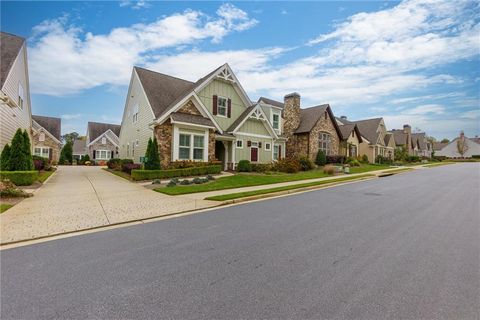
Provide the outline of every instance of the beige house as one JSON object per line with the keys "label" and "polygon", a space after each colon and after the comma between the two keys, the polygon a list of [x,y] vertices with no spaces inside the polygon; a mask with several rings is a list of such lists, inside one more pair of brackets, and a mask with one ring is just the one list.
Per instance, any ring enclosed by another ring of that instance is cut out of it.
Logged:
{"label": "beige house", "polygon": [[88,122],[85,144],[86,152],[89,156],[90,160],[98,164],[103,165],[112,158],[118,158],[119,150],[119,140],[118,136],[120,133],[120,125],[94,122]]}
{"label": "beige house", "polygon": [[361,134],[356,124],[343,124],[339,126],[342,137],[340,144],[340,154],[349,157],[355,158],[359,155],[360,145],[363,141]]}
{"label": "beige house", "polygon": [[412,139],[411,126],[407,124],[403,126],[403,129],[393,129],[393,130],[389,132],[392,133],[394,137],[395,145],[396,148],[404,148],[410,156],[411,155],[415,155],[416,141],[414,142]]}
{"label": "beige house", "polygon": [[60,118],[32,115],[32,141],[33,153],[34,155],[43,157],[55,162],[59,162],[60,152],[62,147],[61,136],[61,120]]}
{"label": "beige house", "polygon": [[8,33],[0,32],[0,49],[1,53],[0,62],[0,85],[1,89],[0,96],[0,151],[8,143],[10,144],[13,137],[18,128],[25,129],[31,135],[32,118],[31,117],[31,107],[27,61],[27,51],[25,39]]}
{"label": "beige house", "polygon": [[285,140],[282,136],[281,108],[264,101],[252,103],[228,64],[224,64],[199,80],[192,82],[134,66],[126,101],[119,140],[121,158],[130,158],[137,162],[142,162],[149,138],[156,136],[162,167],[169,167],[172,161],[182,160],[201,161],[221,161],[225,169],[233,169],[238,161],[245,159],[257,163],[270,162],[281,157],[285,151]]}

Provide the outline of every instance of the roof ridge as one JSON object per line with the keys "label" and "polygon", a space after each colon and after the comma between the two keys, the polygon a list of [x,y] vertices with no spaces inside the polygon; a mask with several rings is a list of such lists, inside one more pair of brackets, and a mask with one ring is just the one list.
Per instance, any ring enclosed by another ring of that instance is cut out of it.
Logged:
{"label": "roof ridge", "polygon": [[155,71],[141,67],[137,66],[134,66],[134,69],[139,69],[144,70],[148,72],[155,73],[164,76],[174,79],[179,80],[186,82],[188,82],[192,84],[194,84],[196,83],[185,79],[184,79],[170,75],[163,73]]}
{"label": "roof ridge", "polygon": [[21,36],[11,33],[3,31],[0,31],[0,33],[4,33],[2,34],[13,36],[23,40],[25,43],[26,39],[26,38],[22,36]]}

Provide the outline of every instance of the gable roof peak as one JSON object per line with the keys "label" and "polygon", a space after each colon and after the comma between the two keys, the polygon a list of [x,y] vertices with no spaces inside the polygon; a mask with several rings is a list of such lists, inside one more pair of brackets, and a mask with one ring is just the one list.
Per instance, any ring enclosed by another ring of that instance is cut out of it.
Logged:
{"label": "gable roof peak", "polygon": [[25,38],[9,33],[1,31],[0,34],[0,58],[1,62],[0,69],[0,88],[2,88],[11,69],[19,53],[25,42]]}

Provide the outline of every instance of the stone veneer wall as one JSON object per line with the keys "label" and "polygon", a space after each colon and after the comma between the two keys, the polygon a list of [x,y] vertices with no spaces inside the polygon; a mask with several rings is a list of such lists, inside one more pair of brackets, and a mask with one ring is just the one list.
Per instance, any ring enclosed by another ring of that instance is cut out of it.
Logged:
{"label": "stone veneer wall", "polygon": [[200,111],[197,109],[191,100],[189,100],[185,105],[180,108],[177,112],[182,113],[197,115],[201,115]]}
{"label": "stone veneer wall", "polygon": [[326,120],[324,115],[322,115],[317,123],[314,127],[310,132],[309,137],[309,147],[308,154],[309,158],[313,160],[315,159],[319,149],[319,140],[321,132],[325,132],[330,133],[331,137],[331,155],[339,155],[340,139],[332,121],[328,115]]}
{"label": "stone veneer wall", "polygon": [[88,147],[88,152],[89,156],[92,161],[94,160],[97,161],[97,159],[94,159],[93,154],[94,150],[103,150],[114,151],[114,157],[118,157],[117,151],[117,147],[107,138],[106,140],[106,144],[102,144],[101,138],[100,138],[93,144]]}
{"label": "stone veneer wall", "polygon": [[39,141],[40,133],[35,133],[37,134],[32,134],[32,142],[33,148],[38,147],[47,147],[51,149],[52,155],[51,159],[54,161],[58,162],[59,160],[60,153],[61,149],[59,144],[52,139],[49,135],[45,133],[45,141]]}

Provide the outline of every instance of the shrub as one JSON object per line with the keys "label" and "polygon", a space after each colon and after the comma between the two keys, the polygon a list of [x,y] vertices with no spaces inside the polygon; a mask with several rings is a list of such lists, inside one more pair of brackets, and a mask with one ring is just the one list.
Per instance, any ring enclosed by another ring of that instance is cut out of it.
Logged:
{"label": "shrub", "polygon": [[357,167],[360,166],[360,162],[356,159],[352,158],[349,158],[346,160],[346,164],[348,164],[353,167]]}
{"label": "shrub", "polygon": [[200,178],[197,177],[195,178],[191,181],[195,184],[199,184],[203,183],[203,180]]}
{"label": "shrub", "polygon": [[129,163],[127,163],[122,165],[122,171],[127,173],[130,174],[131,174],[132,170],[136,170],[141,169],[141,164]]}
{"label": "shrub", "polygon": [[183,180],[179,183],[182,185],[189,185],[190,183],[190,181],[186,179]]}
{"label": "shrub", "polygon": [[324,169],[323,167],[323,172],[330,175],[334,175],[335,173],[335,167],[332,165],[325,165]]}
{"label": "shrub", "polygon": [[222,161],[217,161],[203,162],[188,160],[179,160],[171,162],[168,168],[171,169],[179,169],[196,167],[200,167],[216,165],[222,165]]}
{"label": "shrub", "polygon": [[316,157],[315,162],[318,166],[324,166],[326,163],[326,157],[325,153],[321,150],[320,149],[317,153]]}
{"label": "shrub", "polygon": [[262,173],[269,171],[272,171],[273,167],[273,165],[268,163],[258,164],[253,164],[252,162],[251,167],[251,169],[253,172]]}
{"label": "shrub", "polygon": [[145,170],[159,170],[160,168],[160,157],[158,151],[158,144],[156,139],[154,136],[154,139],[149,138],[149,139],[145,156],[146,160],[144,164]]}
{"label": "shrub", "polygon": [[285,159],[281,159],[276,162],[276,167],[277,171],[288,173],[296,173],[301,170],[301,166],[299,160],[295,158],[283,158]]}
{"label": "shrub", "polygon": [[179,179],[177,178],[173,178],[169,181],[176,183],[175,184],[179,183]]}
{"label": "shrub", "polygon": [[252,166],[250,162],[251,161],[245,160],[240,160],[238,164],[237,165],[237,171],[240,172],[251,172],[252,170]]}
{"label": "shrub", "polygon": [[215,180],[215,177],[209,174],[205,177],[209,180]]}
{"label": "shrub", "polygon": [[300,166],[302,171],[308,171],[313,169],[314,167],[314,163],[307,157],[300,157],[299,160]]}
{"label": "shrub", "polygon": [[359,162],[366,164],[370,163],[369,162],[368,157],[365,153],[363,156],[362,154],[361,161]]}
{"label": "shrub", "polygon": [[447,157],[445,156],[435,156],[432,158],[438,161],[443,161],[447,159]]}
{"label": "shrub", "polygon": [[328,155],[326,158],[326,163],[329,164],[343,164],[345,161],[345,156],[341,155]]}
{"label": "shrub", "polygon": [[375,163],[380,164],[392,164],[393,162],[393,160],[388,158],[381,155],[377,155],[376,160],[375,158]]}
{"label": "shrub", "polygon": [[159,179],[154,179],[152,182],[152,184],[161,184],[161,180]]}
{"label": "shrub", "polygon": [[[111,158],[107,163],[108,168],[114,170],[118,170],[118,171],[122,169],[122,159],[116,158]],[[132,162],[133,164],[133,161]]]}
{"label": "shrub", "polygon": [[408,156],[407,161],[408,162],[418,162],[420,161],[420,157],[418,156]]}
{"label": "shrub", "polygon": [[31,155],[29,138],[27,133],[22,131],[22,130],[18,128],[12,140],[12,144],[10,149],[9,166],[9,171],[30,171],[34,169],[33,164],[33,160]]}
{"label": "shrub", "polygon": [[38,178],[38,171],[1,171],[0,174],[0,179],[3,180],[7,179],[11,181],[13,183],[18,186],[29,185],[33,184]]}
{"label": "shrub", "polygon": [[471,157],[474,159],[480,159],[480,155],[472,155]]}
{"label": "shrub", "polygon": [[22,190],[17,188],[10,180],[7,179],[0,182],[0,196],[3,197],[28,197],[32,196],[31,194],[27,193]]}
{"label": "shrub", "polygon": [[47,158],[42,157],[38,156],[33,156],[34,168],[39,171],[42,170],[49,170],[50,168],[49,159]]}
{"label": "shrub", "polygon": [[73,163],[73,143],[70,141],[68,141],[64,146],[61,151],[60,155],[60,159],[59,164],[62,164],[67,165]]}
{"label": "shrub", "polygon": [[212,174],[217,174],[221,172],[223,166],[217,165],[209,166],[187,168],[183,169],[159,170],[140,170],[136,169],[131,172],[132,179],[137,180],[164,179],[178,177],[183,177],[203,175]]}
{"label": "shrub", "polygon": [[0,161],[0,170],[3,171],[9,171],[10,169],[10,155],[11,149],[8,143],[7,143],[2,151]]}
{"label": "shrub", "polygon": [[165,186],[168,187],[172,187],[176,186],[177,183],[176,183],[172,181],[171,181]]}

